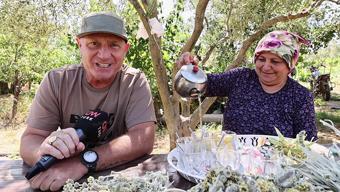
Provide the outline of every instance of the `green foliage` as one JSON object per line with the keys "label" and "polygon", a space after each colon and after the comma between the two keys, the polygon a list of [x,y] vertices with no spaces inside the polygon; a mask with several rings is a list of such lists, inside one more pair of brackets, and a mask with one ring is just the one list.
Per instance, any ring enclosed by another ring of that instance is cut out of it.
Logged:
{"label": "green foliage", "polygon": [[0,80],[6,82],[11,83],[16,75],[18,75],[21,87],[27,82],[34,83],[39,83],[44,74],[51,69],[68,64],[79,63],[79,58],[74,41],[70,39],[70,34],[65,33],[68,21],[72,22],[72,18],[65,15],[71,16],[69,8],[75,12],[79,12],[73,8],[76,4],[78,0],[60,1],[45,1],[42,3],[37,3],[34,1],[4,0],[0,6]]}
{"label": "green foliage", "polygon": [[[33,77],[35,72],[34,68],[41,69],[35,61],[39,54],[34,54],[36,49],[43,49],[47,46],[48,40],[48,34],[55,29],[46,19],[46,15],[41,15],[37,7],[30,3],[14,0],[16,1],[3,1],[0,14],[0,24],[1,28],[0,37],[0,53],[5,53],[0,55],[0,71],[2,71],[4,75],[0,76],[0,80],[7,82],[11,82],[17,75],[22,86],[26,82],[33,80]],[[39,70],[38,73],[43,72]]]}
{"label": "green foliage", "polygon": [[303,68],[300,66],[297,67],[297,75],[296,73],[297,78],[299,81],[308,82],[308,80],[309,80],[311,76],[311,72],[308,70],[308,66],[310,65],[306,66],[304,67],[306,68]]}
{"label": "green foliage", "polygon": [[[140,21],[141,20],[137,19],[137,14],[132,5],[128,4],[124,8],[120,14],[123,16],[127,25],[126,27],[129,38],[130,47],[129,52],[127,56],[127,62],[133,67],[141,69],[145,73],[148,78],[151,87],[155,102],[161,102],[158,93],[157,84],[150,55],[149,44],[149,40],[139,39],[136,38],[136,35]],[[164,63],[167,69],[167,74],[170,78],[173,65],[179,55],[180,49],[184,44],[188,36],[188,28],[183,28],[179,26],[184,26],[183,20],[180,14],[183,10],[184,6],[182,1],[178,1],[174,10],[171,12],[169,17],[165,18],[159,18],[160,22],[165,24],[165,33],[161,44]]]}
{"label": "green foliage", "polygon": [[[299,12],[304,8],[311,4],[312,0],[302,1],[295,0],[275,1],[239,1],[235,2],[229,1],[214,0],[210,9],[206,13],[207,27],[200,40],[202,47],[201,53],[204,54],[211,45],[217,44],[217,48],[211,57],[211,59],[207,64],[209,72],[222,72],[233,60],[238,52],[242,42],[257,30],[260,25],[267,20],[282,15]],[[298,33],[314,42],[312,47],[302,47],[301,52],[302,55],[312,51],[316,52],[320,48],[325,47],[332,38],[339,35],[339,11],[339,6],[325,2],[323,6],[315,11],[311,18],[303,18],[283,23],[279,23],[272,27],[267,29],[264,33],[274,30],[286,30]],[[253,54],[256,44],[255,42],[247,52],[247,57],[243,64],[248,67],[252,61]],[[220,42],[218,41],[225,37],[224,41]],[[299,63],[303,61],[301,56]],[[306,79],[304,74],[302,79]]]}
{"label": "green foliage", "polygon": [[318,112],[316,113],[317,119],[317,121],[320,125],[319,121],[320,119],[324,120],[325,119],[330,119],[333,123],[338,124],[340,124],[340,112],[333,110],[335,111],[325,112]]}
{"label": "green foliage", "polygon": [[172,71],[172,69],[176,60],[177,60],[182,47],[184,46],[185,42],[189,36],[189,28],[185,26],[184,20],[180,14],[181,13],[183,12],[184,8],[184,4],[183,0],[178,0],[175,7],[166,19],[162,18],[162,22],[165,23],[165,34],[163,38],[162,47],[162,51],[163,57],[166,67],[168,71]]}
{"label": "green foliage", "polygon": [[[340,45],[339,40],[333,40],[329,42],[328,47],[324,48],[320,48],[317,53],[318,54],[311,53],[303,55],[302,56],[302,62],[298,62],[297,69],[298,73],[297,74],[298,80],[305,82],[307,82],[311,75],[309,68],[312,66],[318,67],[321,73],[322,74],[326,73],[330,73],[331,75],[331,82],[332,82],[336,83],[338,87],[339,86],[340,74]],[[326,67],[322,67],[321,64],[325,66]]]}
{"label": "green foliage", "polygon": [[[18,124],[23,123],[26,121],[30,105],[34,96],[35,90],[36,89],[29,91],[22,93],[22,94],[18,103],[18,109],[16,117],[13,121],[14,124]],[[1,128],[6,126],[7,122],[9,122],[9,121],[11,117],[11,111],[13,103],[13,96],[9,95],[1,95],[0,98],[1,107],[0,110],[0,126]]]}
{"label": "green foliage", "polygon": [[340,19],[339,21],[340,14],[339,10],[340,6],[330,2],[326,2],[322,4],[322,5],[315,13],[315,14],[311,16],[307,23],[310,25],[305,25],[305,28],[309,26],[310,30],[308,34],[305,35],[312,41],[312,42],[313,48],[312,46],[314,52],[317,52],[320,48],[324,48],[327,47],[329,41],[333,39],[335,36],[339,37],[340,33]]}
{"label": "green foliage", "polygon": [[11,109],[12,105],[12,101],[11,97],[6,96],[8,95],[3,95],[1,96],[0,97],[0,101],[1,105],[0,112],[0,122],[4,122],[8,120],[10,116],[10,113],[9,113]]}
{"label": "green foliage", "polygon": [[90,7],[89,12],[95,12],[106,11],[111,12],[109,11],[114,11],[116,7],[111,1],[103,0],[90,0],[89,7]]}
{"label": "green foliage", "polygon": [[153,68],[149,50],[148,40],[140,39],[136,39],[136,34],[138,29],[138,25],[140,21],[136,19],[137,13],[131,4],[127,4],[121,12],[120,14],[124,19],[126,23],[126,28],[128,36],[128,40],[130,45],[129,51],[126,58],[126,62],[131,66],[140,69],[145,73],[148,78],[152,91],[153,96],[157,96],[157,86]]}
{"label": "green foliage", "polygon": [[314,98],[314,105],[316,106],[320,106],[318,107],[322,106],[325,106],[326,104],[326,103],[323,99],[316,97],[318,98]]}

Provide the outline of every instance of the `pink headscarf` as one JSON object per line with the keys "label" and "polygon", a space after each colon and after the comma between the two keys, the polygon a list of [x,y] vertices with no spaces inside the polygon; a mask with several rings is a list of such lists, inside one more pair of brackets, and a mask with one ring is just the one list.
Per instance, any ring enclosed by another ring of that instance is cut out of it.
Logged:
{"label": "pink headscarf", "polygon": [[309,45],[311,43],[310,42],[299,35],[286,31],[272,31],[264,36],[259,42],[255,50],[254,59],[254,64],[256,59],[260,54],[262,52],[267,51],[273,53],[277,55],[286,61],[287,64],[291,71],[294,69],[297,63],[299,55],[300,47],[301,44]]}

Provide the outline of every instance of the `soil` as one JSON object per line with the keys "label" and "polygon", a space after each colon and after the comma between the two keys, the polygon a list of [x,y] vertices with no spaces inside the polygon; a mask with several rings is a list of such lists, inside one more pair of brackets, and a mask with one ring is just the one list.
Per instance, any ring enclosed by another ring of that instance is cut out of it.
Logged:
{"label": "soil", "polygon": [[[318,127],[318,136],[319,138],[318,143],[323,144],[329,144],[333,142],[333,141],[339,143],[340,143],[340,136],[337,136],[334,131],[322,125],[321,125],[319,126]],[[335,93],[331,93],[336,97],[332,97],[330,101],[326,102],[326,104],[321,106],[315,107],[316,111],[333,112],[335,112],[340,111],[340,94]],[[335,123],[335,127],[340,130],[340,123]]]}

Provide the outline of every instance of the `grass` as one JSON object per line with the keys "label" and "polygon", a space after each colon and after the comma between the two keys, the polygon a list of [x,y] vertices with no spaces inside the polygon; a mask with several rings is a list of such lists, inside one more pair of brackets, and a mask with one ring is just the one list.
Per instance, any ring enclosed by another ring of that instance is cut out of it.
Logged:
{"label": "grass", "polygon": [[335,124],[340,124],[340,111],[338,110],[339,111],[331,112],[317,112],[316,117],[317,115],[317,120],[324,119],[329,119]]}
{"label": "grass", "polygon": [[[19,155],[20,138],[22,134],[24,129],[22,128],[18,129],[14,129],[9,128],[5,129],[2,129],[0,132],[0,159],[4,157],[10,158],[13,159],[18,159],[19,157],[18,153]],[[24,127],[24,125],[21,126]]]}
{"label": "grass", "polygon": [[21,96],[19,101],[17,113],[16,117],[15,117],[10,125],[9,122],[11,115],[12,108],[13,96],[9,94],[0,96],[0,105],[1,103],[0,110],[0,158],[7,158],[16,159],[20,158],[18,154],[19,154],[20,139],[25,127],[26,127],[25,122],[30,104],[32,101],[32,93],[24,92]]}

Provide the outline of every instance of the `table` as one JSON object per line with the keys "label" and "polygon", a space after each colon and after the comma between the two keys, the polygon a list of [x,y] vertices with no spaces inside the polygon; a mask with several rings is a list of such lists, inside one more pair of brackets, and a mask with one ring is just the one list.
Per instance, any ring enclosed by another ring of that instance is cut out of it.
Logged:
{"label": "table", "polygon": [[[195,185],[195,184],[188,181],[178,174],[176,170],[170,166],[167,161],[167,154],[154,154],[152,155],[145,156],[138,159],[112,169],[94,173],[92,176],[96,177],[104,175],[109,175],[111,171],[115,171],[120,172],[123,176],[136,175],[136,174],[141,175],[149,171],[162,171],[167,172],[170,178],[170,182],[173,182],[171,187],[174,187],[186,190],[190,188]],[[28,166],[24,164],[22,160],[0,160],[0,192],[13,192],[11,191],[20,192],[20,191],[31,192],[40,191],[31,189],[28,182],[24,176],[28,169]],[[320,148],[322,145],[315,145],[319,149],[314,149],[320,152],[326,149],[325,147]],[[87,178],[85,177],[80,180],[80,182],[83,181]]]}
{"label": "table", "polygon": [[[195,184],[188,181],[178,174],[176,170],[169,166],[166,157],[168,156],[165,154],[154,154],[152,155],[144,156],[138,159],[112,169],[107,170],[90,174],[96,178],[96,177],[104,175],[109,175],[111,171],[115,171],[120,172],[123,176],[136,175],[142,175],[149,171],[162,171],[167,172],[170,178],[170,182],[173,182],[171,187],[174,187],[186,190],[190,188],[195,185]],[[24,164],[22,160],[0,160],[0,192],[22,191],[29,192],[40,191],[31,189],[28,182],[24,176],[28,169],[28,165]],[[80,182],[83,181],[87,178],[85,177],[80,180]]]}

